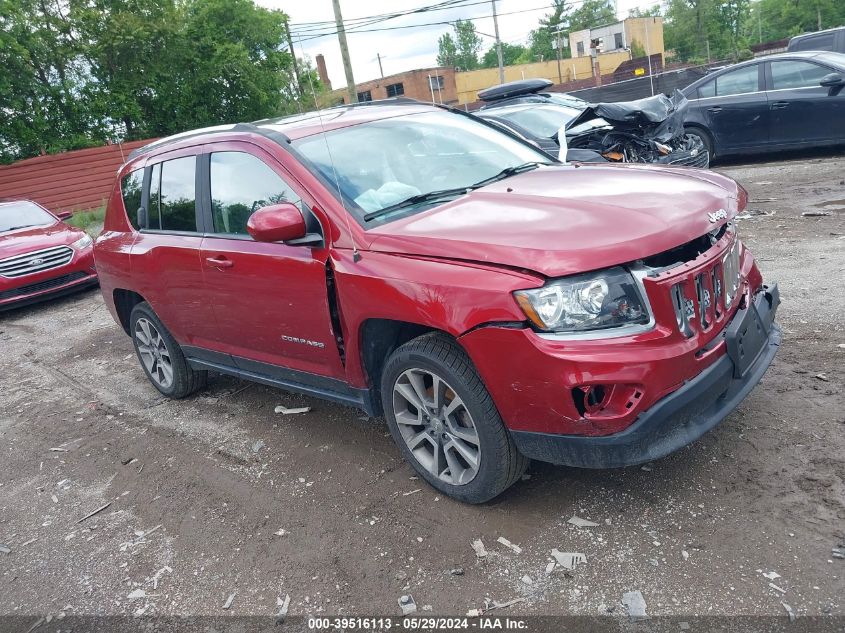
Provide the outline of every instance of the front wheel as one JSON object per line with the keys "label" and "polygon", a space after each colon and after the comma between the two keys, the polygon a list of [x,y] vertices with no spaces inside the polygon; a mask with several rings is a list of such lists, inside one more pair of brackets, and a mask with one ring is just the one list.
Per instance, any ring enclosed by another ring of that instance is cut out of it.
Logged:
{"label": "front wheel", "polygon": [[194,369],[188,364],[180,347],[148,303],[142,302],[135,306],[130,315],[130,332],[138,358],[149,380],[162,394],[175,399],[183,398],[204,387],[207,382],[207,371]]}
{"label": "front wheel", "polygon": [[413,340],[395,350],[387,361],[382,377],[382,399],[386,418],[392,435],[403,454],[420,476],[436,489],[458,500],[470,503],[481,503],[494,498],[515,482],[525,470],[529,461],[518,452],[489,394],[463,349],[444,335],[430,334]]}
{"label": "front wheel", "polygon": [[709,133],[698,127],[686,127],[684,130],[684,136],[693,138],[700,141],[704,148],[708,151],[711,162],[715,156],[715,148],[714,143]]}

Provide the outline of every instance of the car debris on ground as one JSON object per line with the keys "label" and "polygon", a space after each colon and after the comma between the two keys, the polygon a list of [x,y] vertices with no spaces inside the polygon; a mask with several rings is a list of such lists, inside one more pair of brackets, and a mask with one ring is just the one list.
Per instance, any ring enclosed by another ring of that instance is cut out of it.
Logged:
{"label": "car debris on ground", "polygon": [[222,608],[225,610],[229,610],[232,605],[236,596],[236,593],[231,593],[228,597],[224,604]]}
{"label": "car debris on ground", "polygon": [[597,527],[598,523],[578,517],[574,515],[566,522],[580,528],[585,527]]}
{"label": "car debris on ground", "polygon": [[514,544],[505,537],[498,537],[497,542],[501,544],[515,552],[516,554],[520,554],[522,552],[522,548]]}
{"label": "car debris on ground", "polygon": [[622,604],[626,607],[629,617],[634,618],[648,618],[646,610],[646,603],[641,592],[637,590],[623,593],[622,600]]}
{"label": "car debris on ground", "polygon": [[556,549],[552,549],[551,554],[554,558],[557,564],[567,570],[573,570],[576,568],[577,564],[586,562],[586,556],[582,553],[575,553],[561,552]]}
{"label": "car debris on ground", "polygon": [[278,414],[290,415],[295,414],[299,414],[306,413],[311,411],[311,407],[288,408],[281,405],[275,407],[274,412]]}
{"label": "car debris on ground", "polygon": [[4,545],[0,544],[0,553],[8,554],[11,553],[12,550],[8,547]]}
{"label": "car debris on ground", "polygon": [[279,625],[283,624],[287,616],[288,611],[290,602],[290,597],[287,593],[283,599],[277,596],[277,605],[279,609],[275,616],[275,624]]}
{"label": "car debris on ground", "polygon": [[472,547],[476,554],[477,558],[483,558],[487,556],[487,552],[483,543],[481,539],[477,539],[472,542]]}
{"label": "car debris on ground", "polygon": [[408,594],[402,596],[398,599],[398,603],[402,611],[402,615],[408,615],[417,611],[417,606],[414,600],[412,595]]}

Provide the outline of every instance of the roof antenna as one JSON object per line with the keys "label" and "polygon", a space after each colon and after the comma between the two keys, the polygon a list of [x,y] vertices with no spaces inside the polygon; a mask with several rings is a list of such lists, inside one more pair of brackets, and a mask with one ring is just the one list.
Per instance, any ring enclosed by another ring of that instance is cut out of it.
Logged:
{"label": "roof antenna", "polygon": [[[357,248],[349,217],[349,212],[345,204],[336,169],[334,164],[321,113],[321,108],[317,101],[317,97],[313,79],[313,72],[309,70],[307,74],[319,121],[322,135],[327,151],[335,184],[344,213],[346,224],[352,246],[353,263],[361,260],[361,255]],[[301,53],[305,60],[305,53],[303,48],[301,35],[298,36]]]}

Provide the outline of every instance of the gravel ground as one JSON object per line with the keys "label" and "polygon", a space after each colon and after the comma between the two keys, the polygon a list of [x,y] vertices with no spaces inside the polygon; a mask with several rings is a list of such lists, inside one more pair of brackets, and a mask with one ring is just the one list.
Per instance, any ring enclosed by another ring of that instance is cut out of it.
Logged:
{"label": "gravel ground", "polygon": [[[609,471],[586,471],[533,463],[526,478],[492,503],[473,508],[436,495],[400,460],[384,424],[347,408],[219,376],[200,395],[180,402],[165,401],[145,379],[125,335],[112,320],[96,291],[0,315],[0,540],[11,552],[0,552],[0,614],[272,615],[280,596],[290,595],[290,614],[399,614],[398,596],[411,593],[422,613],[462,615],[490,600],[524,599],[496,614],[620,614],[622,593],[640,590],[650,615],[788,615],[784,602],[799,616],[845,615],[845,560],[831,557],[832,548],[845,546],[845,297],[845,158],[830,156],[718,167],[751,191],[750,217],[741,220],[740,233],[756,254],[766,277],[780,282],[785,343],[764,381],[722,425],[691,447],[648,466]],[[585,554],[575,571],[545,572],[552,549]],[[273,413],[276,405],[313,407],[310,413],[286,416]],[[573,515],[596,522],[595,527],[577,527],[567,522]],[[470,545],[481,538],[488,556],[479,559]],[[520,554],[496,541],[501,536],[520,547]],[[803,217],[805,211],[827,211],[827,217]]]}

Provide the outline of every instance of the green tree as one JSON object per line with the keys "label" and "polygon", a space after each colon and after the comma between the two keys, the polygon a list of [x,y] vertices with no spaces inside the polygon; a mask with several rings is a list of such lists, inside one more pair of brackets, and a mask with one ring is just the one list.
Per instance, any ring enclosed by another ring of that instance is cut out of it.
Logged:
{"label": "green tree", "polygon": [[104,136],[90,112],[90,104],[81,89],[89,79],[79,43],[59,3],[45,3],[35,0],[0,0],[0,108],[0,161],[9,162],[18,158],[93,145],[102,141]]}
{"label": "green tree", "polygon": [[[503,65],[512,65],[520,62],[518,61],[525,55],[527,48],[521,45],[516,45],[502,42]],[[491,68],[498,67],[498,59],[497,48],[494,43],[484,54],[481,61],[482,68]]]}
{"label": "green tree", "polygon": [[303,86],[297,86],[292,70],[292,53],[285,48],[284,13],[259,7],[247,0],[0,0],[0,158],[5,162],[42,153],[99,144],[108,139],[146,138],[220,123],[258,119],[313,107],[315,100],[310,88],[312,81],[318,94],[323,90],[310,63],[302,63]]}
{"label": "green tree", "polygon": [[479,67],[478,55],[482,46],[481,38],[476,31],[475,25],[469,20],[457,20],[453,26],[454,35],[447,33],[442,35],[438,41],[438,50],[437,61],[438,65],[456,68],[460,70],[473,70]]}
{"label": "green tree", "polygon": [[446,33],[441,35],[438,41],[438,54],[436,60],[437,64],[440,66],[453,68],[457,66],[457,56],[458,58],[457,46],[454,39],[450,33]]}

